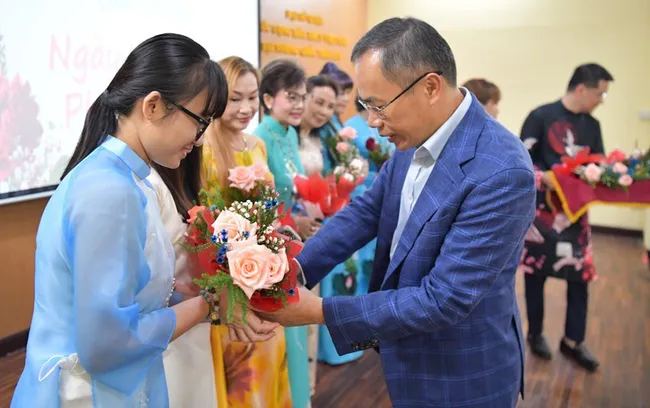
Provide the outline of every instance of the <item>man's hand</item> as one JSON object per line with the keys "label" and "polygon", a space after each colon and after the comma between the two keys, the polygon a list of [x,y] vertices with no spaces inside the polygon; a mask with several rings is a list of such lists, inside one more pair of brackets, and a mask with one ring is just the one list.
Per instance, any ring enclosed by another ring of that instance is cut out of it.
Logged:
{"label": "man's hand", "polygon": [[322,306],[322,298],[318,297],[305,287],[298,287],[300,299],[298,303],[288,304],[286,308],[283,308],[275,312],[267,312],[255,311],[255,313],[263,319],[269,321],[276,322],[285,327],[290,327],[314,324],[325,324]]}
{"label": "man's hand", "polygon": [[322,224],[311,218],[306,216],[294,216],[294,221],[298,229],[298,232],[301,237],[303,241],[305,241],[316,233],[321,228]]}
{"label": "man's hand", "polygon": [[220,292],[219,308],[221,324],[227,326],[229,330],[229,336],[231,341],[237,341],[246,343],[261,342],[269,340],[275,336],[275,330],[280,324],[261,320],[254,312],[248,310],[246,314],[246,324],[242,322],[243,311],[241,307],[236,305],[234,309],[232,323],[227,323],[226,316],[226,312],[228,308],[228,295],[225,289]]}
{"label": "man's hand", "polygon": [[543,173],[542,182],[546,189],[550,191],[554,191],[555,190],[555,186],[552,182],[551,175],[551,171],[547,171]]}

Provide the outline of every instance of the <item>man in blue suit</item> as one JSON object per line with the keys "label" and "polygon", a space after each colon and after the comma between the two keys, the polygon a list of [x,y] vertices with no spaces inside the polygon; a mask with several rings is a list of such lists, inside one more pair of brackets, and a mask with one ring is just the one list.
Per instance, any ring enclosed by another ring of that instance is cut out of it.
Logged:
{"label": "man in blue suit", "polygon": [[515,272],[522,253],[524,237],[535,216],[535,183],[530,156],[519,139],[490,117],[468,90],[457,87],[455,59],[448,44],[433,27],[417,19],[391,18],[374,27],[359,40],[352,53],[360,102],[369,112],[368,123],[397,146],[398,152],[383,166],[370,190],[350,203],[308,241],[297,259],[303,269],[308,287],[314,286],[334,267],[376,237],[377,246],[368,295],[321,299],[305,289],[300,291],[301,301],[280,311],[262,316],[286,326],[325,323],[340,354],[371,348],[379,350],[390,397],[395,407],[514,407],[523,388],[524,353],[520,319],[515,292]]}

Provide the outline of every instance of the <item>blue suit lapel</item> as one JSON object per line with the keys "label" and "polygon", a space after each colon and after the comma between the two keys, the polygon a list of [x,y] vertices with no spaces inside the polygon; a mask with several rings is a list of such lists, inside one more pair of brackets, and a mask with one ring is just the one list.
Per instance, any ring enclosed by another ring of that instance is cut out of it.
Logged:
{"label": "blue suit lapel", "polygon": [[[484,110],[473,97],[472,105],[459,125],[454,131],[441,153],[414,207],[390,262],[382,283],[382,289],[407,256],[426,222],[430,220],[450,195],[464,179],[464,174],[461,168],[462,164],[474,157],[478,135],[483,127],[486,119]],[[390,210],[399,215],[399,200]],[[405,175],[411,162],[406,160],[400,165],[404,166]],[[398,190],[401,192],[405,178],[403,178]],[[395,217],[395,226],[397,223],[397,217]]]}

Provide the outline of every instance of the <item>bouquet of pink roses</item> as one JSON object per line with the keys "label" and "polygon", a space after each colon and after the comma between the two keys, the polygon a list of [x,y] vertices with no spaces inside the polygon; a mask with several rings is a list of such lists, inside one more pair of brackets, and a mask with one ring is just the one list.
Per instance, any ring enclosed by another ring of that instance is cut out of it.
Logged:
{"label": "bouquet of pink roses", "polygon": [[329,151],[331,156],[336,164],[349,163],[354,159],[359,157],[358,149],[356,147],[352,142],[357,136],[356,130],[351,127],[345,127],[338,132],[339,133],[330,132],[330,134],[324,138],[324,142]]}
{"label": "bouquet of pink roses", "polygon": [[[298,267],[294,259],[303,245],[279,233],[276,228],[278,217],[278,194],[269,181],[268,168],[261,163],[248,167],[241,166],[230,170],[229,175],[230,187],[219,190],[215,187],[209,191],[203,190],[199,194],[201,203],[190,210],[188,219],[189,227],[186,236],[185,248],[197,254],[204,274],[194,282],[201,288],[211,293],[220,293],[222,289],[227,289],[228,299],[227,321],[232,322],[234,305],[240,305],[245,314],[248,304],[259,310],[275,311],[289,303],[297,302],[299,298],[296,290]],[[232,201],[227,203],[224,197],[237,197]]]}
{"label": "bouquet of pink roses", "polygon": [[607,156],[596,154],[591,154],[589,148],[584,148],[573,157],[562,157],[562,164],[554,166],[550,175],[555,191],[547,191],[547,201],[552,208],[562,209],[572,223],[576,221],[587,212],[593,203],[640,207],[650,206],[650,150],[644,153],[638,151],[630,156],[619,150],[615,150]]}

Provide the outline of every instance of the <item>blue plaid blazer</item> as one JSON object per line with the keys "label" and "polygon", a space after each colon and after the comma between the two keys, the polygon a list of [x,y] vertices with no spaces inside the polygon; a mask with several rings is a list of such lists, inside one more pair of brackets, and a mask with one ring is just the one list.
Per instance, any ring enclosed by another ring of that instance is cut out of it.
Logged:
{"label": "blue plaid blazer", "polygon": [[371,188],[332,218],[305,246],[298,259],[303,268],[308,285],[314,286],[336,265],[342,262],[372,239],[378,237],[369,295],[325,298],[323,305],[325,321],[339,354],[370,348],[379,350],[390,396],[394,407],[515,407],[521,391],[523,397],[523,370],[524,352],[520,319],[515,292],[515,272],[522,253],[525,233],[534,219],[536,189],[530,156],[518,138],[489,116],[473,96],[472,105],[444,148],[412,212],[392,258],[389,253],[399,211],[401,191],[414,151],[397,152],[382,168]]}

